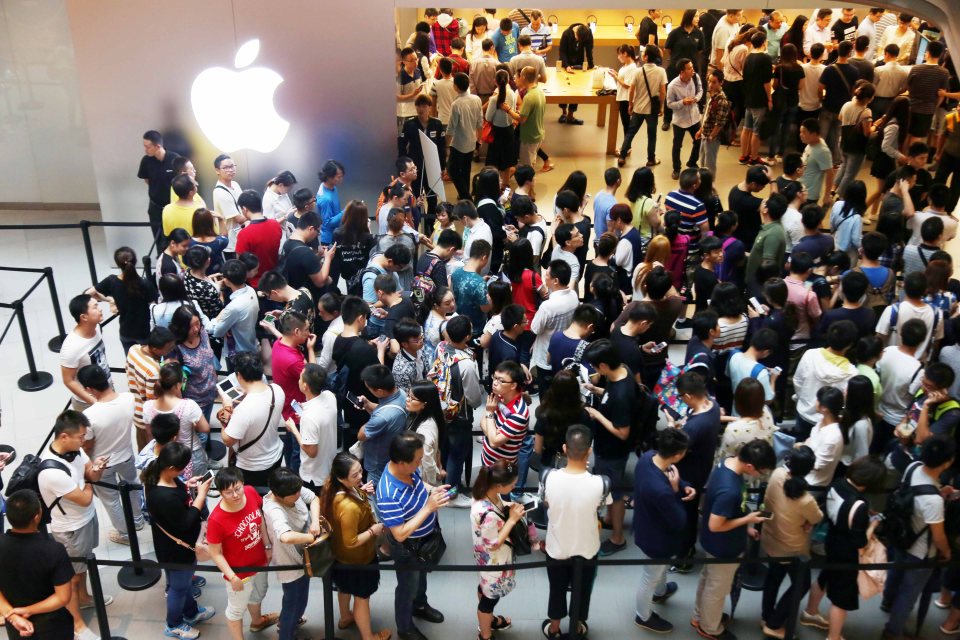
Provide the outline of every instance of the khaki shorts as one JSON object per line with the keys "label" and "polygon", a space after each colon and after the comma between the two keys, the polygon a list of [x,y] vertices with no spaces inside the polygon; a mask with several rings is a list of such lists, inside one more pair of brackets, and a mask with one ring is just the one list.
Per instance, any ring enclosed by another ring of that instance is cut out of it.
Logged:
{"label": "khaki shorts", "polygon": [[[99,544],[99,532],[98,521],[95,516],[89,522],[77,529],[64,532],[51,532],[52,537],[66,548],[67,555],[71,558],[86,558]],[[72,562],[74,572],[78,574],[87,572],[87,566],[85,562]]]}
{"label": "khaki shorts", "polygon": [[268,583],[266,572],[260,572],[244,580],[244,589],[239,592],[234,591],[229,582],[225,582],[227,594],[227,602],[224,614],[227,620],[236,621],[242,620],[246,607],[250,604],[260,604],[266,595]]}

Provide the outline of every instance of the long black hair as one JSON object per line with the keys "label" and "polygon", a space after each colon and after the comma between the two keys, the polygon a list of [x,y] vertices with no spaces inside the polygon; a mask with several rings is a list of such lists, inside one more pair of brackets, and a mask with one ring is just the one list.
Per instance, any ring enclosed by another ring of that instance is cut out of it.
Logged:
{"label": "long black hair", "polygon": [[510,76],[509,72],[505,70],[498,70],[495,75],[495,79],[498,89],[498,93],[496,103],[497,108],[500,109],[500,105],[504,103],[506,99]]}
{"label": "long black hair", "polygon": [[414,431],[425,421],[432,418],[438,427],[438,443],[446,440],[446,425],[438,389],[434,383],[428,380],[421,380],[413,383],[410,389],[410,395],[426,405],[419,413],[411,415],[408,429]]}
{"label": "long black hair", "polygon": [[573,191],[577,196],[582,207],[586,195],[587,185],[587,175],[582,171],[576,170],[571,172],[561,187],[556,192],[567,190]]}
{"label": "long black hair", "polygon": [[320,498],[321,512],[331,523],[335,522],[333,510],[333,503],[336,496],[340,491],[347,491],[347,487],[343,484],[343,480],[347,479],[354,464],[360,464],[360,460],[346,450],[336,454],[332,461],[329,475],[323,487]]}
{"label": "long black hair", "polygon": [[786,454],[784,462],[789,474],[783,485],[784,493],[788,499],[795,500],[806,494],[809,486],[805,478],[815,466],[816,457],[812,449],[804,444],[793,449]]}
{"label": "long black hair", "polygon": [[533,269],[533,256],[532,245],[528,238],[520,238],[509,246],[509,250],[503,268],[503,272],[512,283],[519,284],[522,282],[523,272]]}
{"label": "long black hair", "polygon": [[122,246],[115,251],[114,258],[116,265],[120,268],[122,275],[122,279],[128,295],[145,299],[150,296],[142,280],[137,271],[137,256],[135,252],[132,248],[126,246]]}
{"label": "long black hair", "polygon": [[579,423],[582,419],[584,404],[580,391],[577,375],[568,369],[561,369],[552,379],[545,393],[542,401],[535,411],[535,415],[538,421],[544,421],[546,428],[543,437],[545,449],[559,451],[564,443],[567,429],[570,425]]}
{"label": "long black hair", "polygon": [[863,216],[867,209],[867,188],[865,183],[861,180],[854,180],[845,188],[843,196],[843,206],[840,212],[839,220],[845,220],[847,216],[855,214]]}
{"label": "long black hair", "polygon": [[635,202],[642,196],[650,198],[655,190],[655,177],[651,168],[643,167],[634,171],[630,182],[626,191],[625,196],[631,203]]}
{"label": "long black hair", "polygon": [[170,441],[161,448],[157,458],[148,464],[141,474],[141,481],[145,487],[152,487],[158,484],[160,474],[163,470],[172,467],[181,473],[190,462],[192,454],[190,448],[177,441]]}
{"label": "long black hair", "polygon": [[850,444],[851,430],[855,423],[865,418],[876,424],[877,419],[874,409],[874,387],[870,379],[863,375],[856,375],[848,381],[845,405],[838,418],[838,422],[843,438],[844,444]]}
{"label": "long black hair", "polygon": [[517,479],[519,471],[517,461],[499,460],[490,466],[481,466],[474,484],[472,491],[472,495],[475,500],[480,500],[484,498],[490,489],[495,486],[503,486],[508,485],[513,481]]}

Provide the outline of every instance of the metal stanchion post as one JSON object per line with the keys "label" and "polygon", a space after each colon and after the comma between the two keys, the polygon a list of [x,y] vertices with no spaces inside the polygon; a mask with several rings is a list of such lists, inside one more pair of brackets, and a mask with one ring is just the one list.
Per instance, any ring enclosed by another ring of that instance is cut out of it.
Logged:
{"label": "metal stanchion post", "polygon": [[52,305],[58,330],[58,335],[51,339],[48,343],[48,348],[55,353],[59,353],[62,343],[66,336],[65,328],[57,291],[53,275],[53,271],[51,267],[45,267],[43,271],[48,283]]}
{"label": "metal stanchion post", "polygon": [[115,636],[111,634],[104,598],[101,580],[95,555],[91,553],[87,556],[86,563],[92,591],[92,595],[98,622],[99,634],[101,638],[108,640],[127,640],[120,636]]}
{"label": "metal stanchion post", "polygon": [[573,640],[580,640],[581,604],[583,589],[583,582],[584,560],[581,556],[576,556],[572,557],[573,578],[570,596],[569,615],[569,626],[570,624],[569,637]]}
{"label": "metal stanchion post", "polygon": [[29,372],[18,379],[18,386],[20,390],[30,392],[40,391],[52,385],[53,378],[50,373],[43,371],[38,371],[35,363],[26,320],[22,300],[17,300],[12,303],[14,311],[18,319],[20,329],[29,369]]}
{"label": "metal stanchion post", "polygon": [[[141,566],[129,567],[124,566],[118,571],[117,581],[121,588],[130,591],[141,591],[149,588],[158,582],[162,574],[161,568],[151,566],[145,567]],[[143,489],[137,485],[133,485],[121,480],[119,484],[119,489],[131,550],[131,557],[133,561],[139,563],[143,561],[140,552],[139,543],[132,512],[132,505],[130,497],[130,491]],[[156,563],[147,560],[151,565]]]}
{"label": "metal stanchion post", "polygon": [[330,572],[322,577],[324,618],[324,638],[332,640],[341,640],[335,636],[334,614],[333,587]]}
{"label": "metal stanchion post", "polygon": [[801,604],[804,593],[801,587],[803,583],[804,572],[809,571],[808,561],[798,558],[794,558],[790,566],[791,594],[789,615],[785,623],[785,638],[791,639],[795,637],[795,633],[797,628]]}
{"label": "metal stanchion post", "polygon": [[98,281],[95,265],[94,257],[90,235],[90,222],[86,220],[83,220],[79,222],[81,231],[89,270],[91,278],[91,282],[94,286]]}

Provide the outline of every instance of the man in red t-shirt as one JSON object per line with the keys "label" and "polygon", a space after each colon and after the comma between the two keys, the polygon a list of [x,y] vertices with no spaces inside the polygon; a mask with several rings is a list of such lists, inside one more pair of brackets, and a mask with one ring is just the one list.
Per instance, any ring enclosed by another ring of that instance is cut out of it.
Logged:
{"label": "man in red t-shirt", "polygon": [[[307,400],[298,383],[306,362],[316,363],[314,348],[317,336],[311,332],[305,315],[295,311],[287,311],[280,316],[277,326],[281,334],[280,339],[274,343],[271,354],[271,368],[274,382],[283,390],[285,397],[282,413],[283,420],[291,419],[299,428],[300,412],[293,409],[292,402],[302,403]],[[295,472],[299,472],[300,462],[300,449],[290,431],[280,435],[284,445],[283,453],[285,465]],[[302,347],[306,345],[307,359],[304,358]]]}
{"label": "man in red t-shirt", "polygon": [[[265,273],[273,269],[277,264],[280,245],[282,238],[282,229],[276,220],[266,218],[262,212],[262,196],[255,190],[249,189],[244,191],[236,201],[247,222],[237,235],[236,254],[250,252],[257,256],[259,263],[258,273]],[[259,279],[259,275],[250,279],[250,285],[256,289]]]}
{"label": "man in red t-shirt", "polygon": [[228,467],[219,471],[214,483],[222,497],[221,502],[214,508],[209,517],[206,536],[212,560],[223,573],[227,586],[227,604],[225,612],[228,628],[234,640],[243,640],[242,618],[245,607],[251,614],[250,630],[256,632],[276,624],[279,619],[279,613],[261,614],[261,603],[267,592],[267,573],[234,572],[231,567],[247,567],[264,566],[268,564],[271,551],[269,533],[265,526],[262,511],[262,499],[252,487],[244,485],[242,471],[234,467]]}

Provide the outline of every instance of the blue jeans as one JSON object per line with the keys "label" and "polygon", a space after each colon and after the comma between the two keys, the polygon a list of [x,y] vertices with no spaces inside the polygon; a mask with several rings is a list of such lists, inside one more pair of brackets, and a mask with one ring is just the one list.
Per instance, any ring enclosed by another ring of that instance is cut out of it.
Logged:
{"label": "blue jeans", "polygon": [[[782,155],[786,153],[788,141],[793,140],[791,136],[794,124],[796,120],[798,111],[798,107],[786,107],[779,115],[780,125],[769,140],[769,156]],[[776,114],[772,115],[768,114],[769,117],[776,117]]]}
{"label": "blue jeans", "polygon": [[183,624],[185,618],[191,618],[197,616],[198,606],[192,594],[192,581],[194,574],[194,570],[165,570],[168,586],[166,603],[167,607],[166,620],[167,627],[173,628]]}
{"label": "blue jeans", "polygon": [[299,474],[300,462],[300,448],[292,434],[284,432],[279,436],[283,444],[283,459],[286,467]]}
{"label": "blue jeans", "polygon": [[310,576],[304,575],[294,581],[281,584],[283,595],[279,623],[279,640],[295,640],[299,621],[305,612],[308,601],[310,582]]}
{"label": "blue jeans", "polygon": [[534,436],[533,431],[528,431],[524,439],[519,452],[518,461],[519,468],[518,471],[518,478],[515,490],[511,494],[512,499],[515,501],[519,499],[524,492],[528,475],[531,458],[533,454]]}
{"label": "blue jeans", "polygon": [[465,466],[472,464],[472,448],[473,442],[471,433],[472,425],[465,422],[452,422],[448,430],[449,448],[446,467],[447,472],[446,481],[453,487],[466,488],[466,483],[462,480]]}
{"label": "blue jeans", "polygon": [[[414,609],[427,605],[427,573],[424,571],[396,570],[397,586],[395,592],[395,619],[398,633],[410,633],[414,627],[413,614]],[[392,555],[398,564],[414,561],[413,555],[402,545],[390,536],[388,538],[391,549]]]}
{"label": "blue jeans", "polygon": [[[885,626],[885,631],[890,635],[899,636],[904,634],[907,622],[914,607],[923,589],[933,572],[932,568],[910,570],[894,569],[888,570],[883,595],[883,602],[890,604],[890,611],[889,618]],[[922,563],[922,559],[905,552],[895,550],[892,561],[907,563]]]}

